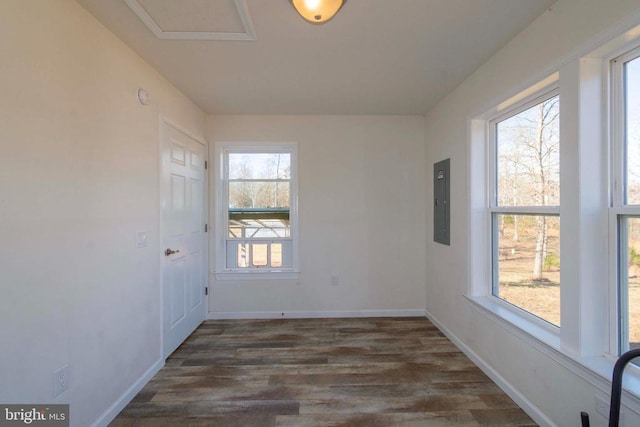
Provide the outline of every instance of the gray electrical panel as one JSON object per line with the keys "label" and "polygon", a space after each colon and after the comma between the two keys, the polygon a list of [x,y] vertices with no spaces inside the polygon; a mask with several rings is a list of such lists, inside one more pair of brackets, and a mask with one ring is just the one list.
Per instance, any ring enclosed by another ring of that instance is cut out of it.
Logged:
{"label": "gray electrical panel", "polygon": [[450,195],[450,158],[434,164],[434,241],[443,244],[450,245],[450,205],[449,201]]}

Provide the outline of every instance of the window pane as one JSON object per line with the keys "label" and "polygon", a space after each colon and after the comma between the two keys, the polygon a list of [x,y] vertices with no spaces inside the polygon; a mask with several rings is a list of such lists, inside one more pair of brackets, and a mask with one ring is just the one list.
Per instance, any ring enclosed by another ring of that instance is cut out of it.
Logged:
{"label": "window pane", "polygon": [[229,182],[229,208],[289,208],[290,204],[290,199],[289,182],[272,182],[255,181],[251,182]]}
{"label": "window pane", "polygon": [[555,96],[529,109],[498,123],[496,127],[497,167],[497,182],[498,206],[559,206],[559,97]]}
{"label": "window pane", "polygon": [[291,160],[290,153],[229,153],[229,179],[290,179],[291,167]]}
{"label": "window pane", "polygon": [[271,267],[282,267],[282,244],[280,243],[273,243],[270,245],[271,249]]}
{"label": "window pane", "polygon": [[537,316],[550,323],[560,327],[560,269],[559,216],[523,215],[514,215],[494,214],[494,235],[497,241],[497,251],[494,255],[494,263],[497,277],[494,277],[494,295]]}
{"label": "window pane", "polygon": [[249,244],[238,244],[237,249],[237,267],[241,267],[241,268],[250,266],[249,265]]}
{"label": "window pane", "polygon": [[226,230],[219,230],[226,235],[226,259],[223,264],[227,270],[258,270],[267,271],[272,268],[281,270],[294,268],[293,261],[294,255],[292,249],[295,243],[292,239],[291,226],[295,220],[292,204],[296,199],[292,170],[295,166],[295,144],[271,144],[254,150],[251,145],[234,144],[224,148],[223,157],[225,176],[219,176],[216,187],[221,189],[219,201],[223,203],[222,209],[227,213],[227,222],[220,224],[218,218],[217,227],[226,226]]}
{"label": "window pane", "polygon": [[268,263],[268,244],[255,244],[255,243],[251,245],[252,247],[252,265],[257,267],[262,266],[266,266]]}
{"label": "window pane", "polygon": [[625,125],[626,147],[626,193],[625,195],[626,203],[635,205],[640,204],[640,58],[637,58],[625,64],[625,105],[626,121]]}
{"label": "window pane", "polygon": [[620,309],[621,317],[620,319],[621,351],[625,351],[631,349],[640,347],[640,228],[640,218],[626,217],[620,222],[623,228],[622,239],[622,249],[626,255],[626,259],[620,269],[621,278],[620,283]]}

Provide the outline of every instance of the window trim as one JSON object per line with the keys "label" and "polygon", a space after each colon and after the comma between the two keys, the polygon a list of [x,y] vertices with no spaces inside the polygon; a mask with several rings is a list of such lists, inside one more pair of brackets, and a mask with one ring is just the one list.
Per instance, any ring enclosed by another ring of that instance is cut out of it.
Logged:
{"label": "window trim", "polygon": [[[474,307],[486,315],[488,319],[517,336],[579,376],[586,379],[601,390],[606,391],[610,387],[606,381],[616,360],[604,351],[597,356],[584,353],[581,348],[574,348],[572,338],[567,339],[567,329],[574,333],[574,325],[569,324],[565,325],[564,318],[565,314],[561,314],[562,329],[491,294],[492,281],[490,256],[492,248],[491,237],[491,198],[488,190],[492,160],[488,146],[491,142],[490,129],[490,122],[500,118],[519,108],[526,109],[523,104],[534,103],[547,93],[556,90],[562,96],[566,91],[561,84],[561,72],[564,79],[565,69],[548,74],[524,88],[497,106],[487,111],[470,116],[468,121],[469,177],[469,224],[470,236],[468,248],[469,268],[466,297]],[[561,210],[559,205],[550,209],[558,209],[559,216],[565,216],[566,205]],[[561,110],[567,106],[572,99],[561,100]],[[533,213],[542,213],[549,208],[544,206],[540,212],[536,207]],[[560,181],[562,186],[564,171],[561,163]],[[566,190],[561,190],[561,205],[565,196]],[[561,118],[561,140],[564,132]],[[511,207],[503,207],[505,212],[511,211]],[[561,294],[561,308],[563,307]]]}
{"label": "window trim", "polygon": [[[215,142],[215,166],[217,170],[215,175],[215,226],[214,233],[216,260],[215,265],[215,276],[218,281],[233,280],[297,280],[299,276],[299,262],[298,249],[299,245],[298,190],[298,165],[297,142],[252,142],[234,141],[232,142]],[[228,184],[227,155],[229,153],[266,153],[289,152],[291,157],[290,194],[290,217],[291,263],[291,267],[236,269],[230,269],[226,267],[227,250],[228,198]]]}

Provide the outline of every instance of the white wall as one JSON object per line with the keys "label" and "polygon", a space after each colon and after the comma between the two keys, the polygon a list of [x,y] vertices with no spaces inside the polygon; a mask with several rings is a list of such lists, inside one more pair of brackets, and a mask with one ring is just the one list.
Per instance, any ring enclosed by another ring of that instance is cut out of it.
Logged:
{"label": "white wall", "polygon": [[[470,256],[467,251],[470,233],[468,217],[469,149],[468,120],[507,99],[560,65],[564,65],[577,50],[583,49],[587,41],[597,38],[605,42],[607,29],[613,25],[619,28],[632,25],[629,16],[640,17],[637,0],[559,0],[555,5],[515,38],[426,115],[426,164],[451,156],[452,185],[451,200],[451,247],[439,245],[428,239],[426,264],[428,281],[426,306],[428,315],[438,323],[471,354],[493,371],[495,377],[502,380],[531,410],[537,411],[537,421],[543,424],[562,426],[579,425],[579,412],[584,409],[591,414],[592,426],[604,425],[605,419],[595,414],[594,398],[597,388],[577,374],[564,367],[562,357],[553,358],[540,351],[528,340],[510,332],[510,329],[484,312],[464,297],[469,281]],[[432,196],[432,180],[430,176],[427,185],[427,200]],[[432,223],[432,209],[428,209],[426,219],[429,230]],[[628,419],[626,425],[635,425],[634,420]]]}
{"label": "white wall", "polygon": [[[300,276],[298,281],[218,281],[211,275],[210,313],[211,317],[246,316],[270,316],[284,312],[286,316],[344,315],[385,314],[424,314],[425,282],[425,205],[424,118],[415,116],[209,116],[207,137],[212,145],[218,141],[252,141],[297,142],[299,164]],[[331,286],[330,275],[340,275],[340,286]],[[211,156],[211,165],[217,164]]]}
{"label": "white wall", "polygon": [[[0,403],[70,403],[72,426],[88,426],[106,412],[144,373],[161,361],[160,333],[158,151],[159,113],[202,137],[204,133],[206,116],[73,0],[1,0],[0,5],[0,303]],[[70,369],[70,389],[54,400],[53,396],[53,372],[66,364]],[[149,230],[149,246],[144,249],[135,249],[135,230]],[[153,103],[145,108],[137,103],[136,93],[139,86],[149,90]]]}

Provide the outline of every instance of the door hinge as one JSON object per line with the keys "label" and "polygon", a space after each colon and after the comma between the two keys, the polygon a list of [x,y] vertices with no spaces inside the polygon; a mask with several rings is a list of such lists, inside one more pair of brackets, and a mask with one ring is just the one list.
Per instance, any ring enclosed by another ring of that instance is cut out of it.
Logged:
{"label": "door hinge", "polygon": [[204,165],[205,170],[208,169],[208,161],[206,161],[205,160]]}
{"label": "door hinge", "polygon": [[208,232],[208,224],[205,224],[204,229],[205,233]]}
{"label": "door hinge", "polygon": [[208,287],[205,287],[205,295],[208,295]]}

